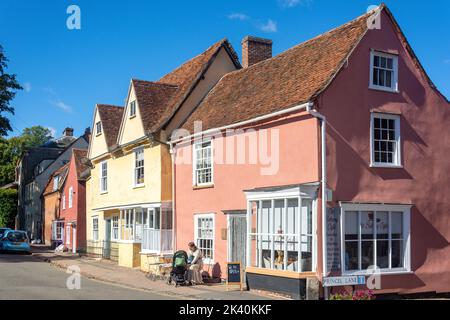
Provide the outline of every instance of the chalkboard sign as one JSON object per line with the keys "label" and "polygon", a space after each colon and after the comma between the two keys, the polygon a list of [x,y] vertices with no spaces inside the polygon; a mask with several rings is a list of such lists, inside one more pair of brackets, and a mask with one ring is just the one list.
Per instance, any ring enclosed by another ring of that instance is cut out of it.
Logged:
{"label": "chalkboard sign", "polygon": [[341,240],[340,236],[341,232],[340,219],[340,207],[334,208],[328,208],[326,221],[327,225],[327,237],[326,241],[327,247],[327,272],[337,272],[341,271]]}
{"label": "chalkboard sign", "polygon": [[241,263],[239,262],[229,262],[231,263],[227,263],[227,291],[228,289],[228,285],[239,285],[241,290],[242,290],[242,272]]}

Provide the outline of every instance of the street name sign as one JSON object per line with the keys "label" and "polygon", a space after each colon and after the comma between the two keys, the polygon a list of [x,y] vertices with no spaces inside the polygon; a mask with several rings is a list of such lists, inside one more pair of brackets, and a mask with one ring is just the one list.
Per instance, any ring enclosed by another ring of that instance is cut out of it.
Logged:
{"label": "street name sign", "polygon": [[365,278],[365,276],[344,276],[340,277],[331,277],[323,278],[323,286],[326,287],[344,286],[363,285],[366,283]]}

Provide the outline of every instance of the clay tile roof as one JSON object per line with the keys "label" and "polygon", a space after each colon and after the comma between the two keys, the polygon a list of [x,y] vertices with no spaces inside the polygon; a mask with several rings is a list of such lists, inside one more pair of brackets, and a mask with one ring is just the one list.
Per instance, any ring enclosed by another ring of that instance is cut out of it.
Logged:
{"label": "clay tile roof", "polygon": [[69,164],[71,163],[68,163],[63,166],[57,170],[51,175],[43,193],[44,196],[51,193],[55,192],[54,189],[54,179],[56,176],[60,176],[59,182],[57,187],[57,191],[60,191],[61,188],[64,183],[66,177],[68,172]]}
{"label": "clay tile roof", "polygon": [[98,104],[97,107],[100,117],[102,124],[102,129],[108,148],[112,148],[116,143],[120,125],[121,124],[124,108],[119,106],[108,105],[102,104]]}
{"label": "clay tile roof", "polygon": [[[237,55],[227,39],[224,39],[210,46],[206,51],[186,62],[176,69],[162,77],[157,83],[161,85],[167,85],[166,87],[162,87],[157,89],[153,88],[159,92],[165,90],[171,94],[170,99],[160,99],[166,104],[157,108],[163,111],[158,116],[154,116],[152,122],[144,125],[152,132],[156,131],[162,127],[173,115],[191,92],[218,52],[221,47],[225,47],[233,59],[236,67],[240,68],[240,64]],[[175,85],[178,90],[173,90]],[[157,84],[153,83],[153,87]]]}
{"label": "clay tile roof", "polygon": [[[86,161],[87,155],[87,150],[77,149],[72,149],[73,154],[75,162],[75,166],[77,175],[77,179],[80,179],[81,174],[86,170],[89,168]],[[82,160],[85,159],[84,161]]]}
{"label": "clay tile roof", "polygon": [[315,97],[329,84],[368,29],[367,24],[367,17],[374,12],[362,16],[348,23],[294,47],[272,58],[263,61],[249,67],[229,73],[222,78],[188,119],[182,127],[193,132],[193,122],[202,120],[202,129],[205,130],[243,121],[291,107],[309,101]]}
{"label": "clay tile roof", "polygon": [[142,120],[145,132],[151,132],[153,127],[158,123],[162,116],[169,106],[169,103],[176,94],[178,90],[178,86],[174,85],[138,80],[132,80],[133,86],[135,90],[136,98],[139,106],[139,110]]}

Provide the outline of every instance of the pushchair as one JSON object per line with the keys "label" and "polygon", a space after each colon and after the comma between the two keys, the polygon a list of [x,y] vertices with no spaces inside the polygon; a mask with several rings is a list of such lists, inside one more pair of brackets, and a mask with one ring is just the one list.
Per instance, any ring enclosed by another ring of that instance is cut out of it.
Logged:
{"label": "pushchair", "polygon": [[168,285],[172,284],[172,280],[175,284],[175,286],[184,285],[186,285],[187,277],[188,256],[186,252],[181,250],[182,251],[178,251],[173,255],[172,264],[172,268],[168,281]]}

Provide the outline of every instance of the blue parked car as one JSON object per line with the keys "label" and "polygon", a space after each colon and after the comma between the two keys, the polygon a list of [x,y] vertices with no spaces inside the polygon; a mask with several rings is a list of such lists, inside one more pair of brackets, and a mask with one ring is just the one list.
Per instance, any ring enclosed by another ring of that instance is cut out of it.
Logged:
{"label": "blue parked car", "polygon": [[1,227],[0,230],[0,239],[3,238],[5,232],[12,229],[5,227]]}
{"label": "blue parked car", "polygon": [[27,233],[23,231],[11,230],[7,230],[4,234],[0,241],[0,251],[22,252],[27,254],[31,253],[29,241]]}

